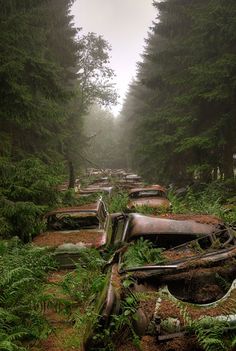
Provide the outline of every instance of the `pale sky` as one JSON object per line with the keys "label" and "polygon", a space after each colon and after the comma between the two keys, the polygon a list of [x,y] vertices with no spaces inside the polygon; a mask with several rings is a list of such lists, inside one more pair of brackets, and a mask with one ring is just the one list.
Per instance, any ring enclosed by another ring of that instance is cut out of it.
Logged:
{"label": "pale sky", "polygon": [[136,62],[140,60],[140,55],[143,52],[144,42],[153,20],[155,21],[156,11],[152,4],[152,0],[76,0],[71,11],[74,18],[75,26],[83,28],[83,33],[94,32],[102,36],[109,42],[112,47],[111,58],[111,68],[113,68],[116,74],[115,81],[117,85],[117,90],[120,97],[120,104],[111,110],[117,115],[122,105],[123,100],[128,89],[128,85],[135,76],[136,68]]}

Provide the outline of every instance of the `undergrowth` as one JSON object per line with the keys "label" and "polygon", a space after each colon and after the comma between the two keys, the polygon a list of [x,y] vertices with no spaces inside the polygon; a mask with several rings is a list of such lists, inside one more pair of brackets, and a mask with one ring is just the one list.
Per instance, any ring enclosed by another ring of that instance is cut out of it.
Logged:
{"label": "undergrowth", "polygon": [[147,264],[162,264],[164,263],[165,259],[162,253],[162,249],[160,248],[153,248],[151,242],[142,238],[141,238],[136,241],[131,243],[128,248],[123,257],[123,267],[125,268],[141,266]]}
{"label": "undergrowth", "polygon": [[65,347],[81,347],[88,334],[90,333],[97,321],[99,314],[99,304],[96,302],[99,301],[99,297],[103,290],[106,282],[106,276],[101,272],[104,262],[99,253],[96,249],[91,249],[87,248],[85,249],[81,249],[80,256],[80,260],[77,264],[75,270],[66,275],[62,282],[59,283],[64,293],[71,297],[76,303],[76,308],[69,317],[74,324],[74,327],[76,331],[72,336],[67,338]]}
{"label": "undergrowth", "polygon": [[141,205],[139,206],[135,206],[135,209],[131,211],[134,212],[140,213],[146,215],[159,215],[164,214],[170,211],[163,206],[161,206],[157,208],[151,207],[147,205]]}
{"label": "undergrowth", "polygon": [[[224,183],[220,182],[215,182],[204,186],[204,188],[199,190],[193,187],[189,187],[184,194],[180,196],[176,194],[173,190],[169,191],[168,196],[172,204],[172,209],[173,213],[189,214],[203,214],[214,215],[220,218],[224,221],[230,225],[236,225],[236,201],[229,206],[228,207],[228,203],[233,201],[232,192],[234,190],[229,191]],[[232,185],[231,183],[231,187],[236,190],[236,184]]]}
{"label": "undergrowth", "polygon": [[59,166],[55,164],[50,166],[43,163],[40,159],[31,157],[31,158],[16,162],[6,158],[0,158],[0,237],[6,238],[10,238],[17,235],[22,240],[26,242],[30,241],[32,237],[44,229],[44,224],[42,218],[43,214],[50,208],[57,205],[60,201],[60,194],[56,189],[62,178],[58,175],[62,172]]}
{"label": "undergrowth", "polygon": [[115,351],[120,345],[125,343],[131,340],[136,349],[140,349],[140,339],[135,330],[134,325],[137,318],[137,311],[138,301],[134,295],[127,289],[125,298],[121,302],[119,314],[112,315],[109,321],[109,325],[105,326],[97,325],[97,331],[93,337],[92,344],[89,348],[90,351]]}
{"label": "undergrowth", "polygon": [[116,193],[110,198],[107,198],[108,211],[111,213],[125,212],[126,211],[129,199],[128,197],[128,193],[124,191],[122,193],[121,191]]}
{"label": "undergrowth", "polygon": [[196,335],[198,343],[202,347],[204,351],[228,351],[234,349],[235,337],[235,329],[230,330],[230,316],[235,315],[236,311],[236,302],[235,297],[231,296],[227,299],[227,304],[221,304],[221,313],[222,318],[218,319],[214,317],[208,316],[204,316],[194,321],[190,316],[184,303],[180,301],[176,302],[177,305],[184,320],[186,326],[190,333],[194,333]]}
{"label": "undergrowth", "polygon": [[45,249],[29,246],[22,246],[16,238],[8,242],[1,241],[0,248],[0,273],[1,277],[0,284],[0,290],[1,294],[0,303],[0,350],[13,351],[26,350],[22,343],[25,339],[41,339],[47,336],[49,331],[49,327],[45,319],[42,314],[42,310],[41,306],[44,300],[43,295],[43,291],[44,283],[47,272],[55,267],[54,261],[51,256]]}

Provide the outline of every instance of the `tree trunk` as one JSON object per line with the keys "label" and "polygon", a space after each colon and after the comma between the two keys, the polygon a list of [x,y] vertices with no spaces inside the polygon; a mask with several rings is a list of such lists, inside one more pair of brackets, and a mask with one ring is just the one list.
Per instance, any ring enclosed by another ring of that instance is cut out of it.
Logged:
{"label": "tree trunk", "polygon": [[68,189],[74,188],[75,184],[75,175],[73,162],[70,160],[68,160],[69,176],[69,182]]}
{"label": "tree trunk", "polygon": [[233,149],[229,142],[224,145],[223,156],[223,167],[224,179],[229,179],[234,177],[233,168]]}

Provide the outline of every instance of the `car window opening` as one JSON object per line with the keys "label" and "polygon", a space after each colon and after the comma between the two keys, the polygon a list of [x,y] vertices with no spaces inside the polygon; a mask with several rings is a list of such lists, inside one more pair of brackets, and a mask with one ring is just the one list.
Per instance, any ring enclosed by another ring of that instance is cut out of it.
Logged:
{"label": "car window opening", "polygon": [[129,242],[135,240],[142,238],[149,241],[153,244],[153,247],[157,247],[162,248],[169,249],[176,246],[189,242],[196,239],[196,235],[194,234],[179,234],[181,233],[173,234],[168,234],[166,235],[162,233],[163,234],[142,234],[134,236],[129,237]]}
{"label": "car window opening", "polygon": [[131,193],[129,196],[131,199],[138,198],[155,197],[153,198],[157,197],[166,198],[166,194],[162,191],[156,190],[142,190],[144,191],[139,191]]}

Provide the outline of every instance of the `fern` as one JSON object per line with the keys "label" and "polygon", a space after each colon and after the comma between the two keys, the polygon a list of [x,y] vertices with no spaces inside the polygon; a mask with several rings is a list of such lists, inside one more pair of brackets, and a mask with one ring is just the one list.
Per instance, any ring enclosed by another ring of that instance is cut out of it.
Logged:
{"label": "fern", "polygon": [[[227,304],[221,303],[222,315],[226,316],[226,321],[221,321],[209,316],[204,317],[197,320],[193,320],[188,312],[187,307],[183,302],[171,299],[171,301],[179,307],[180,313],[184,320],[185,324],[189,330],[194,332],[201,347],[206,351],[221,351],[228,350],[228,348],[223,337],[225,329],[229,326],[227,320],[227,315],[236,313],[236,301],[234,297],[228,297]],[[234,341],[233,339],[232,346],[233,346]]]}
{"label": "fern", "polygon": [[192,324],[192,328],[193,328],[196,335],[199,343],[203,348],[206,351],[220,351],[227,350],[227,349],[223,340],[224,327],[224,323],[218,321],[211,317],[204,317],[198,321],[194,321]]}
{"label": "fern", "polygon": [[129,248],[128,249],[125,253],[123,257],[123,265],[125,268],[139,266],[146,264],[160,264],[164,263],[165,260],[163,255],[162,254],[162,249],[158,248],[153,248],[151,242],[142,238],[141,238],[136,241],[130,244]]}
{"label": "fern", "polygon": [[121,191],[111,196],[113,197],[109,199],[109,198],[107,199],[108,205],[108,209],[110,213],[122,212],[126,211],[129,199],[128,194],[128,193],[124,191],[122,193]]}
{"label": "fern", "polygon": [[44,250],[36,250],[30,246],[22,246],[16,239],[9,242],[2,243],[1,247],[0,268],[1,279],[0,284],[0,350],[26,350],[22,345],[23,338],[40,338],[47,333],[48,327],[47,323],[42,315],[40,307],[43,299],[43,295],[44,279],[48,269],[54,268],[53,260],[49,254]]}

